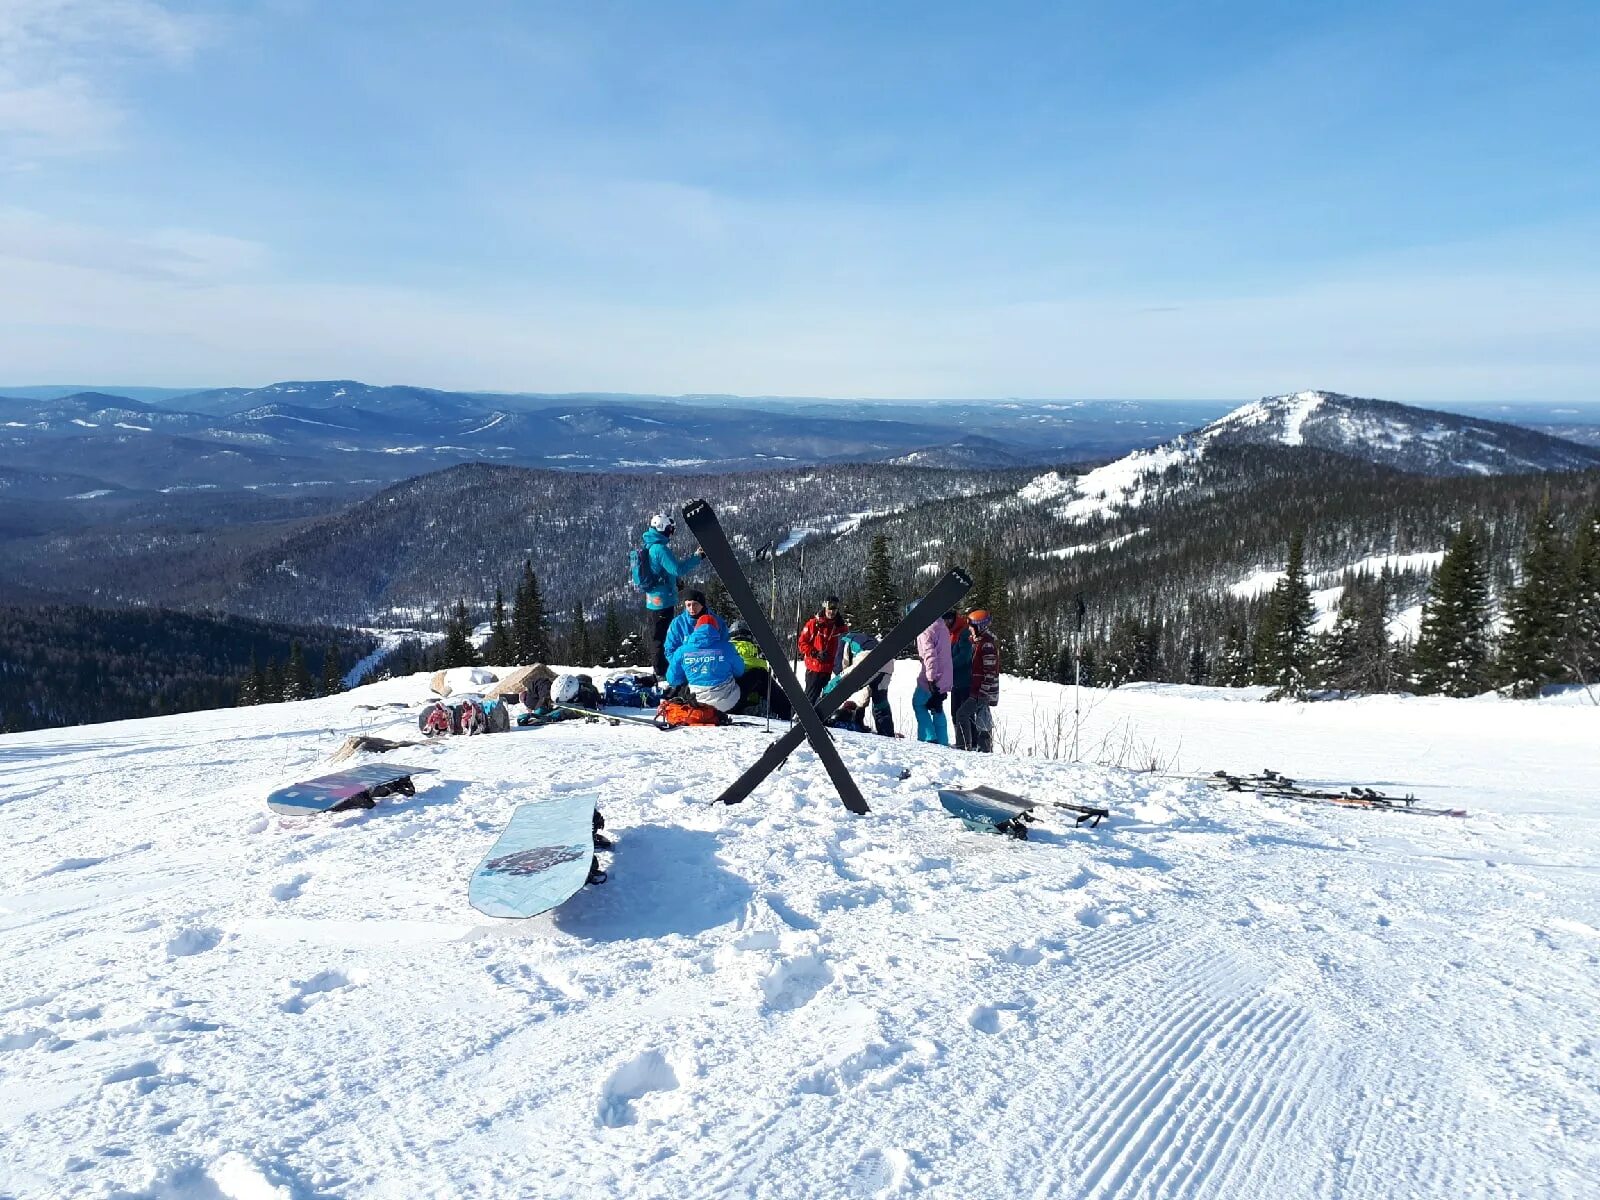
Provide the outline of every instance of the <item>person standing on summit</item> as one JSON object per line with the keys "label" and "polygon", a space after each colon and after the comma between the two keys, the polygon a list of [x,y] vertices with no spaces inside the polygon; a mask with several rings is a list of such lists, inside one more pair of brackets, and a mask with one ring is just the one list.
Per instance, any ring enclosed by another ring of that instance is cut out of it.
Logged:
{"label": "person standing on summit", "polygon": [[646,639],[652,653],[652,666],[658,677],[665,677],[669,665],[665,647],[668,633],[676,609],[680,578],[696,570],[704,561],[704,555],[696,553],[680,561],[674,554],[669,543],[676,530],[676,522],[668,511],[653,515],[642,536],[642,545],[632,553],[633,583],[645,593]]}
{"label": "person standing on summit", "polygon": [[913,698],[913,705],[919,741],[949,746],[948,722],[943,703],[953,687],[953,671],[951,651],[951,633],[958,614],[952,610],[934,622],[918,636],[916,643],[919,667]]}
{"label": "person standing on summit", "polygon": [[840,637],[848,627],[840,611],[840,602],[837,596],[831,595],[825,598],[821,610],[806,622],[799,637],[798,644],[805,671],[805,694],[814,707],[833,675]]}

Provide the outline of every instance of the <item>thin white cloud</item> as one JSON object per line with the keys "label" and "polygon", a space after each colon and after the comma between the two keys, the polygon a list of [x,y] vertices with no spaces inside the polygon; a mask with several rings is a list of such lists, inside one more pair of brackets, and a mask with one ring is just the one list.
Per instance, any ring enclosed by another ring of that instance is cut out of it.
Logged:
{"label": "thin white cloud", "polygon": [[132,384],[352,377],[450,387],[899,396],[1245,396],[1318,386],[1406,401],[1587,398],[1600,374],[1600,281],[1582,269],[1425,269],[1404,261],[1219,298],[1196,293],[1085,296],[1024,304],[906,295],[893,305],[842,292],[826,305],[795,297],[599,302],[552,285],[487,296],[441,289],[285,281],[261,272],[262,248],[220,235],[173,231],[129,237],[54,223],[12,211],[0,222],[0,357],[13,373],[46,380],[94,372]]}
{"label": "thin white cloud", "polygon": [[266,249],[258,243],[205,231],[169,229],[131,234],[58,220],[26,209],[0,208],[0,262],[23,263],[85,270],[99,274],[194,285],[222,283],[250,273],[265,263]]}
{"label": "thin white cloud", "polygon": [[105,146],[125,115],[115,84],[118,71],[130,62],[151,61],[171,66],[187,61],[208,34],[208,23],[150,0],[0,0],[0,165],[25,166],[30,158],[80,153]]}

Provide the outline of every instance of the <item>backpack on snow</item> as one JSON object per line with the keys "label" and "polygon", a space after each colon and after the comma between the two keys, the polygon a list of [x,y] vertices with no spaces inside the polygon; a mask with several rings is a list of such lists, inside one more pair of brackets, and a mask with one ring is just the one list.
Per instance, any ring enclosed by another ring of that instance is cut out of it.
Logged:
{"label": "backpack on snow", "polygon": [[630,575],[633,586],[641,591],[648,592],[657,590],[664,586],[666,581],[655,565],[649,547],[639,546],[630,550]]}
{"label": "backpack on snow", "polygon": [[684,726],[710,726],[732,724],[728,716],[711,706],[684,699],[670,698],[661,703],[657,709],[655,722],[665,728]]}

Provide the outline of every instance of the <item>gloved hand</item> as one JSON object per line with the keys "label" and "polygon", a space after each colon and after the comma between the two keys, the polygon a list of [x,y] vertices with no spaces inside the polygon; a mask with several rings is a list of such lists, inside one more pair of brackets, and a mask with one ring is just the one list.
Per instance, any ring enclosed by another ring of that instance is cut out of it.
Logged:
{"label": "gloved hand", "polygon": [[929,697],[925,703],[925,708],[929,711],[935,711],[941,709],[945,698],[945,693],[936,688],[932,688],[929,693]]}

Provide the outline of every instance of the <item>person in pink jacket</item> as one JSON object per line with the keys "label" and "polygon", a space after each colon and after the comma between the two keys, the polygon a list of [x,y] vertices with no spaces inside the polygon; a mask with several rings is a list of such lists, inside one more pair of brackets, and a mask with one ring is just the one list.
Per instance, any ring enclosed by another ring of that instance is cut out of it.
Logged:
{"label": "person in pink jacket", "polygon": [[943,745],[949,745],[948,721],[944,709],[944,702],[953,687],[953,669],[951,653],[951,630],[957,615],[953,609],[921,633],[916,644],[920,667],[913,697],[918,740]]}

